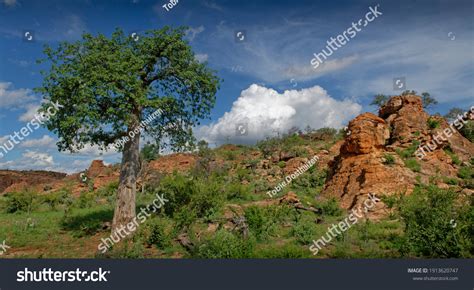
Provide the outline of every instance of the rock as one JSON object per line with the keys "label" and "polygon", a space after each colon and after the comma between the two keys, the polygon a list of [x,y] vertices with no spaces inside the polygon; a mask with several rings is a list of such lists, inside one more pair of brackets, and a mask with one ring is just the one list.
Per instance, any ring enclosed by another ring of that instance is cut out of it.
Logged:
{"label": "rock", "polygon": [[299,204],[301,203],[298,197],[295,192],[291,191],[289,192],[281,198],[279,199],[279,203],[282,204],[282,203],[289,204]]}

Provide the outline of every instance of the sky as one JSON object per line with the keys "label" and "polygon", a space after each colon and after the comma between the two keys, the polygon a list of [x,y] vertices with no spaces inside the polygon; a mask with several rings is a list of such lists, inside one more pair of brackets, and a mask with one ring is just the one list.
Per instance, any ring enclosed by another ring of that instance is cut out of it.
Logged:
{"label": "sky", "polygon": [[[207,140],[213,147],[227,142],[247,144],[288,131],[292,127],[344,127],[352,118],[365,111],[376,113],[377,108],[369,105],[375,94],[395,95],[402,92],[394,86],[394,79],[404,78],[404,88],[429,93],[440,102],[429,111],[445,113],[452,107],[468,108],[474,104],[473,74],[474,58],[473,1],[467,1],[265,1],[179,0],[174,6],[167,1],[124,0],[120,1],[97,1],[87,0],[53,1],[0,0],[0,146],[34,117],[42,97],[32,91],[42,83],[40,71],[48,68],[47,64],[37,64],[36,60],[43,58],[43,45],[57,46],[60,41],[77,41],[84,32],[109,35],[118,27],[129,33],[161,28],[166,25],[176,27],[184,25],[188,27],[186,38],[194,51],[196,59],[207,64],[223,80],[210,118],[194,130],[197,138]],[[25,170],[49,170],[71,173],[85,170],[93,159],[101,159],[108,163],[120,163],[121,155],[113,150],[104,152],[91,145],[78,152],[58,152],[55,135],[44,128],[36,130],[7,153],[0,156],[0,169]],[[315,69],[311,62],[315,54],[328,50],[327,41],[342,34],[374,9],[379,13],[364,27],[359,27],[355,35],[337,47]]]}

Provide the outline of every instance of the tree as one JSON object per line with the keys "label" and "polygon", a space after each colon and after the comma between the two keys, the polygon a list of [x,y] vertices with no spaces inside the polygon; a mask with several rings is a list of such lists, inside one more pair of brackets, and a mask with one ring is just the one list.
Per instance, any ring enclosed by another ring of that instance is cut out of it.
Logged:
{"label": "tree", "polygon": [[373,101],[369,104],[371,105],[375,105],[379,107],[381,107],[385,105],[389,98],[388,96],[381,94],[377,94],[376,96],[375,94]]}
{"label": "tree", "polygon": [[45,125],[59,137],[58,146],[61,151],[76,151],[87,145],[95,145],[105,151],[118,142],[124,143],[118,148],[122,153],[122,158],[116,204],[112,227],[113,232],[132,221],[135,216],[135,203],[137,175],[140,169],[139,152],[140,137],[145,134],[149,135],[160,148],[167,146],[174,150],[183,150],[193,145],[192,127],[199,124],[200,119],[208,117],[215,102],[215,95],[219,87],[220,79],[204,64],[198,62],[188,43],[184,39],[185,27],[175,28],[165,27],[158,30],[147,31],[138,39],[125,35],[121,29],[116,29],[109,38],[101,34],[94,36],[87,33],[83,35],[81,40],[74,42],[61,42],[56,49],[47,46],[44,51],[46,58],[38,62],[52,62],[49,71],[43,71],[43,85],[35,90],[42,94],[47,101],[58,102],[64,106],[58,113],[48,120]]}
{"label": "tree", "polygon": [[141,150],[141,158],[145,161],[150,162],[148,161],[155,160],[159,155],[159,145],[150,143],[146,143]]}
{"label": "tree", "polygon": [[455,108],[451,108],[449,112],[443,116],[449,121],[452,121],[459,117],[457,116],[459,115],[463,115],[464,113],[465,112],[461,109],[456,107]]}
{"label": "tree", "polygon": [[423,108],[427,109],[428,108],[434,105],[438,104],[438,102],[435,98],[431,97],[429,93],[425,92],[424,91],[421,95],[422,98]]}

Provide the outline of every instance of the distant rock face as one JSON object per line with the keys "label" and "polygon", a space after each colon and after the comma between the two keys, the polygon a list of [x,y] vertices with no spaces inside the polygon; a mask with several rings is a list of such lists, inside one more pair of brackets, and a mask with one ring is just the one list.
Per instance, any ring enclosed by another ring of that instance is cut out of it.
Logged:
{"label": "distant rock face", "polygon": [[198,158],[195,155],[183,153],[175,153],[177,154],[172,154],[160,157],[159,159],[151,161],[148,165],[148,169],[151,171],[155,171],[165,173],[173,173],[173,171],[184,172],[182,171],[187,171],[194,167]]}
{"label": "distant rock face", "polygon": [[36,186],[49,184],[63,179],[67,175],[63,173],[43,171],[20,171],[0,170],[0,194],[17,191],[23,190],[25,188],[31,188]]}

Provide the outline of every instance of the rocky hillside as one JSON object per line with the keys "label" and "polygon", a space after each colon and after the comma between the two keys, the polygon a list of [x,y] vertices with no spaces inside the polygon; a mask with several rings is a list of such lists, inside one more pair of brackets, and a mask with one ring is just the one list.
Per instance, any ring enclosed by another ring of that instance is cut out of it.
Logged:
{"label": "rocky hillside", "polygon": [[[452,136],[439,145],[422,159],[417,159],[414,154],[418,147],[433,141],[436,135],[450,127],[444,118],[430,116],[424,111],[420,97],[413,95],[393,96],[379,111],[378,117],[371,113],[364,113],[353,119],[348,126],[350,134],[337,135],[329,130],[319,130],[314,133],[301,133],[290,136],[282,143],[275,143],[271,140],[263,141],[255,147],[246,147],[231,145],[225,145],[211,150],[206,154],[201,153],[189,154],[180,153],[161,157],[144,164],[139,184],[143,189],[149,184],[156,184],[164,176],[177,172],[188,172],[192,170],[200,170],[210,172],[226,168],[230,175],[238,176],[242,185],[254,183],[262,186],[255,186],[255,194],[269,198],[265,193],[273,188],[287,176],[295,172],[314,156],[318,156],[319,160],[316,167],[327,172],[327,176],[320,188],[305,188],[314,197],[326,199],[335,198],[345,210],[361,205],[368,193],[374,193],[381,197],[402,194],[410,194],[417,183],[433,182],[441,188],[454,187],[466,194],[472,195],[473,190],[462,184],[457,175],[460,168],[469,163],[474,153],[474,145],[455,130]],[[31,172],[0,171],[0,193],[14,192],[26,188],[32,188],[39,192],[50,192],[66,186],[70,188],[74,196],[79,196],[83,191],[96,190],[117,182],[119,177],[119,166],[107,166],[101,161],[94,161],[87,171],[67,176],[61,173],[29,171]],[[369,218],[378,218],[386,215],[390,210],[381,202],[367,214]]]}

